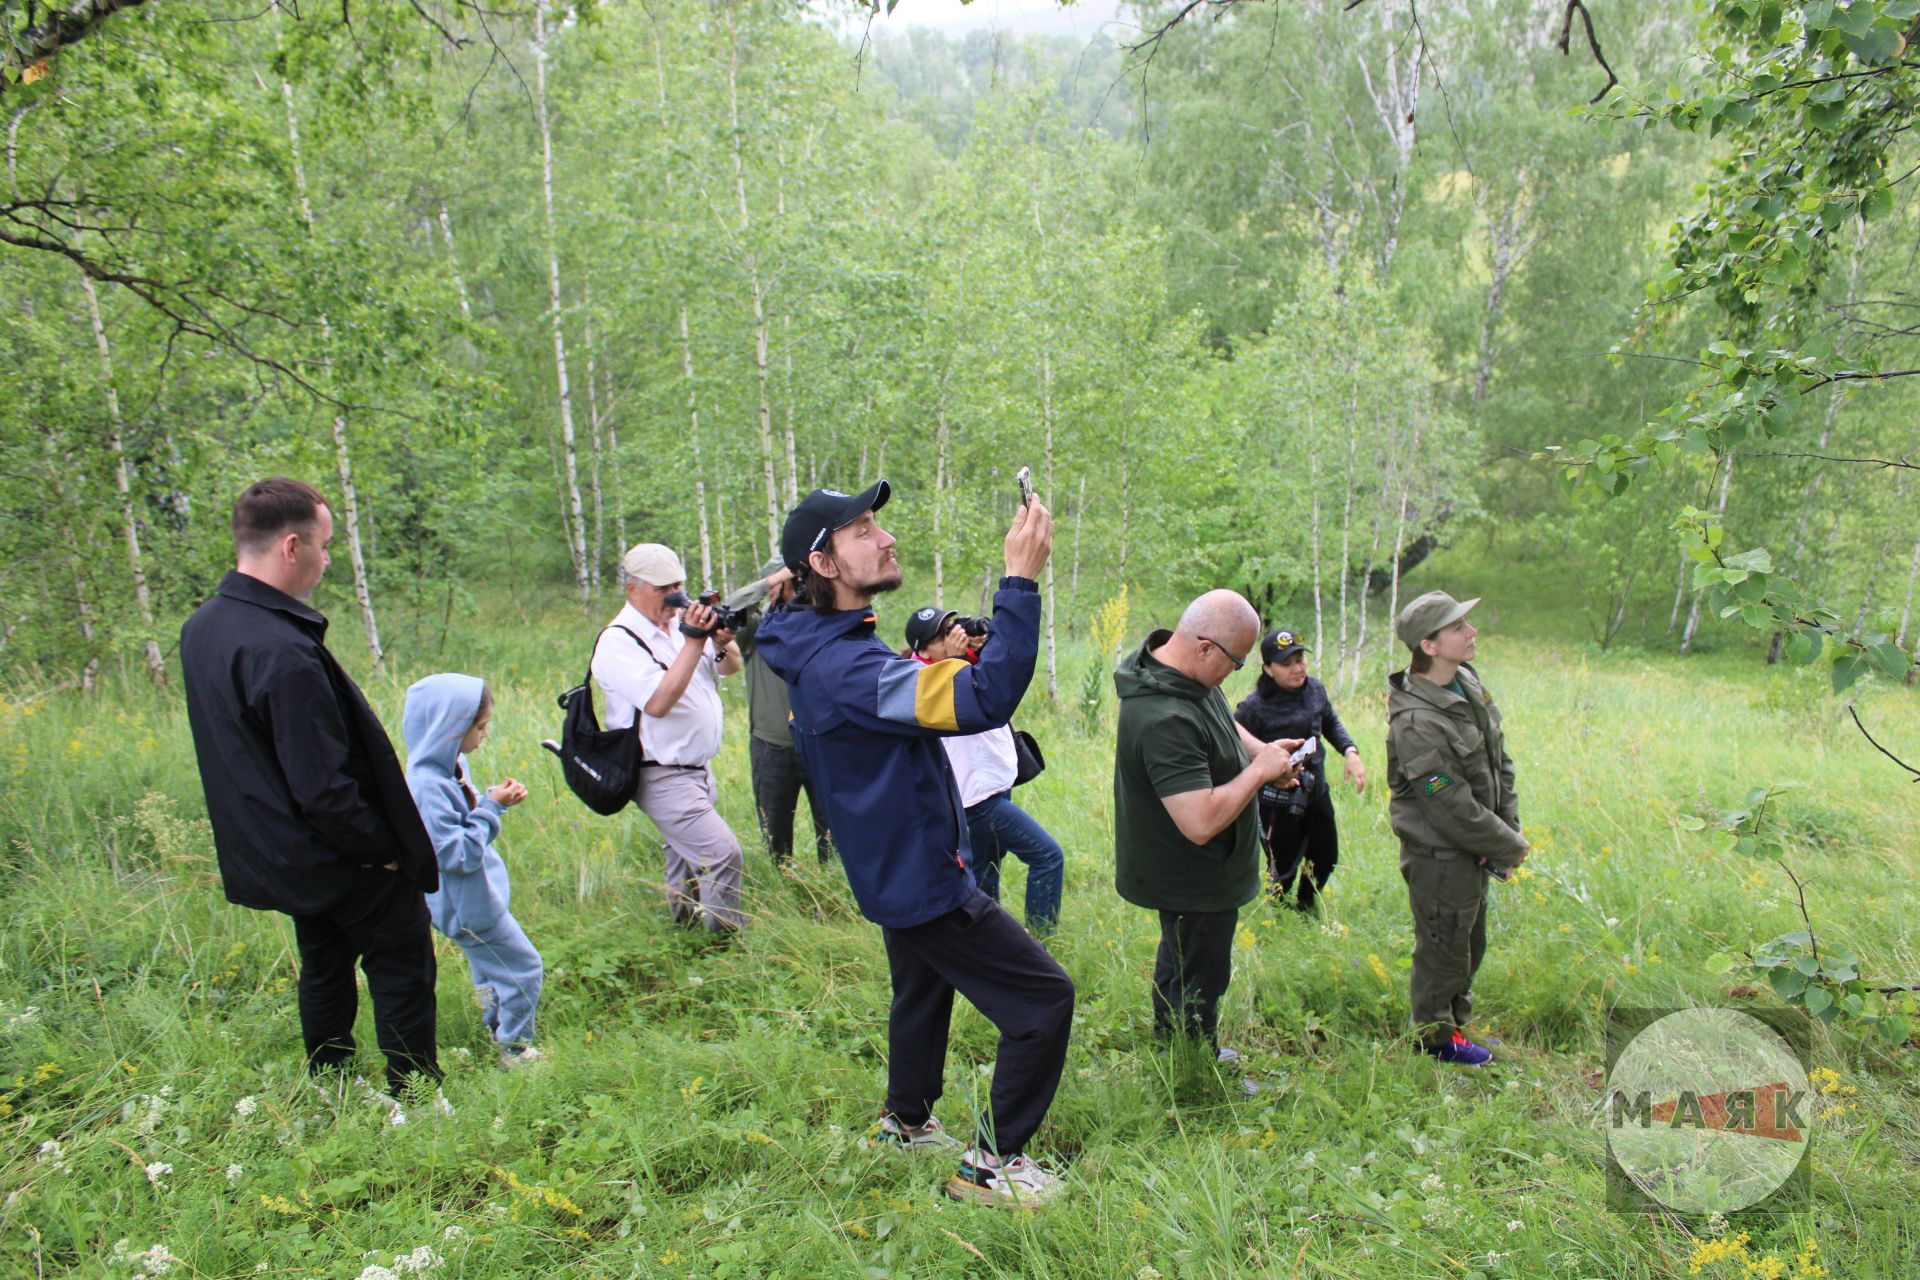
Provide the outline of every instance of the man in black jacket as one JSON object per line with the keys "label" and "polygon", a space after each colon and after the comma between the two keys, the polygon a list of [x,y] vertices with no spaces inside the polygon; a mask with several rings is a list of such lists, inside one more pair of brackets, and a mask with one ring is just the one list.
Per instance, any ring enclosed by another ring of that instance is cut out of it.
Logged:
{"label": "man in black jacket", "polygon": [[[1267,853],[1270,892],[1277,901],[1286,901],[1297,875],[1300,883],[1297,905],[1302,911],[1312,909],[1338,861],[1338,831],[1330,789],[1331,753],[1342,756],[1345,775],[1357,792],[1365,790],[1366,771],[1354,741],[1334,711],[1323,683],[1307,674],[1306,649],[1298,632],[1285,626],[1268,633],[1262,641],[1262,673],[1254,690],[1236,706],[1235,719],[1260,741],[1318,738],[1319,750],[1302,766],[1300,787],[1289,791],[1268,787],[1260,793],[1260,826]],[[1303,860],[1308,864],[1305,874],[1299,874]]]}
{"label": "man in black jacket", "polygon": [[390,741],[366,699],[324,646],[327,619],[305,603],[329,564],[333,519],[321,494],[305,482],[275,477],[253,484],[236,501],[232,521],[238,566],[182,627],[180,653],[189,717],[226,895],[237,904],[291,915],[300,957],[299,1008],[309,1069],[316,1073],[352,1060],[357,997],[353,966],[364,968],[390,1088],[397,1093],[411,1074],[438,1079],[435,1045],[435,963],[424,894],[438,887],[438,864]]}

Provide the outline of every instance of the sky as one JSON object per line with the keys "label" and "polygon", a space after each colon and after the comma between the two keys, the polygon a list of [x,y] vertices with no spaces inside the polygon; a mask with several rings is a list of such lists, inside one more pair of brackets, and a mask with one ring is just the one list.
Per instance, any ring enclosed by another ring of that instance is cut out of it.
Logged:
{"label": "sky", "polygon": [[[980,29],[995,29],[1011,33],[1091,37],[1116,20],[1120,0],[1078,0],[1065,8],[1054,0],[974,0],[968,5],[956,0],[899,0],[893,14],[873,19],[873,32],[903,32],[910,27],[931,27],[952,35]],[[1131,30],[1131,26],[1109,28],[1111,34],[1123,39]]]}

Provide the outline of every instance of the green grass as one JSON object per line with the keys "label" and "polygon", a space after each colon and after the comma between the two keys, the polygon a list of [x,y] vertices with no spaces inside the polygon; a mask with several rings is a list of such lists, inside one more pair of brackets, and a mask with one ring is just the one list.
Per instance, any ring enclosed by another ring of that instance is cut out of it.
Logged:
{"label": "green grass", "polygon": [[[750,931],[741,946],[710,950],[665,921],[655,832],[638,813],[600,820],[571,800],[537,741],[556,727],[553,695],[577,677],[589,625],[559,602],[516,616],[499,601],[500,622],[459,626],[433,658],[441,616],[390,620],[400,671],[367,687],[390,725],[406,681],[434,669],[471,670],[494,681],[499,708],[476,772],[522,776],[533,795],[507,817],[502,849],[515,874],[515,909],[550,966],[540,1026],[552,1063],[508,1076],[493,1069],[459,952],[442,941],[440,1025],[452,1120],[412,1105],[401,1128],[365,1099],[322,1100],[300,1073],[291,930],[283,918],[228,906],[220,895],[181,706],[138,688],[34,700],[24,677],[0,706],[1,1035],[0,1274],[140,1275],[112,1252],[163,1245],[180,1261],[172,1275],[355,1276],[426,1245],[443,1257],[433,1276],[1653,1277],[1685,1274],[1704,1223],[1618,1216],[1606,1208],[1598,1080],[1607,1009],[1723,996],[1702,961],[1798,926],[1790,885],[1776,866],[1713,853],[1675,822],[1697,804],[1733,806],[1751,785],[1796,780],[1783,815],[1817,926],[1890,981],[1920,977],[1911,907],[1920,793],[1861,741],[1814,671],[1765,671],[1730,650],[1689,662],[1632,651],[1602,655],[1513,607],[1489,612],[1480,668],[1504,707],[1534,856],[1529,877],[1499,888],[1479,1007],[1507,1049],[1497,1070],[1463,1075],[1409,1054],[1403,1029],[1409,924],[1382,788],[1383,701],[1371,690],[1340,704],[1376,775],[1365,797],[1338,790],[1344,855],[1323,922],[1249,908],[1222,1025],[1272,1088],[1246,1102],[1208,1069],[1149,1054],[1147,988],[1156,928],[1111,892],[1111,740],[1038,705],[1021,718],[1045,743],[1050,771],[1020,795],[1069,851],[1063,924],[1052,945],[1081,991],[1067,1073],[1037,1151],[1072,1172],[1072,1197],[1037,1217],[961,1207],[936,1196],[946,1165],[867,1153],[859,1144],[881,1098],[887,981],[878,932],[859,918],[837,869],[776,876],[754,844],[738,688],[718,766],[724,813],[748,842]],[[1746,1223],[1749,1256],[1815,1254],[1835,1277],[1910,1276],[1920,1131],[1914,1052],[1842,1032],[1817,1042],[1855,1106],[1820,1131],[1809,1212]],[[985,1096],[993,1030],[966,1007],[957,1016],[943,1119],[960,1131]],[[1920,751],[1920,706],[1907,690],[1874,688],[1859,703],[1884,740]],[[1452,578],[1499,596],[1499,572],[1461,559]],[[1060,685],[1077,690],[1084,654],[1067,650]],[[364,1007],[362,1072],[380,1078]],[[1018,908],[1024,880],[1011,866],[1005,896]],[[1737,1256],[1701,1274],[1741,1276]]]}

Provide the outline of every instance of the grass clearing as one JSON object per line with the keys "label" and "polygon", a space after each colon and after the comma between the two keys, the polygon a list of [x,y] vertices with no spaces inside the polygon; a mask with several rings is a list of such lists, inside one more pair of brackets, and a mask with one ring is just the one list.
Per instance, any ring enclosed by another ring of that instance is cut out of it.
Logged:
{"label": "grass clearing", "polygon": [[[137,688],[38,699],[24,679],[0,703],[0,885],[8,925],[0,939],[0,1269],[10,1275],[156,1275],[158,1245],[192,1276],[405,1274],[418,1254],[433,1276],[1591,1277],[1740,1276],[1772,1254],[1795,1276],[1804,1253],[1835,1277],[1907,1277],[1919,1249],[1920,1106],[1913,1049],[1822,1036],[1820,1061],[1838,1074],[1814,1152],[1814,1208],[1709,1239],[1698,1221],[1620,1217],[1606,1208],[1599,1080],[1607,1008],[1725,998],[1703,961],[1798,926],[1791,885],[1776,866],[1713,852],[1675,822],[1696,805],[1731,806],[1750,786],[1795,780],[1782,813],[1816,925],[1891,982],[1920,978],[1911,908],[1920,795],[1860,739],[1814,670],[1763,670],[1728,651],[1685,662],[1628,650],[1602,655],[1513,614],[1491,616],[1480,669],[1503,706],[1534,858],[1516,882],[1496,888],[1490,952],[1475,991],[1505,1061],[1469,1076],[1410,1055],[1404,1031],[1409,924],[1382,788],[1383,699],[1373,690],[1338,703],[1375,775],[1362,798],[1337,783],[1343,858],[1318,922],[1257,903],[1245,912],[1222,1029],[1269,1087],[1248,1101],[1209,1065],[1149,1053],[1147,987],[1156,926],[1111,892],[1111,710],[1100,734],[1033,699],[1020,721],[1044,742],[1050,769],[1020,797],[1068,849],[1063,921],[1052,945],[1081,990],[1067,1072],[1037,1153],[1072,1170],[1073,1195],[1041,1216],[997,1214],[941,1200],[945,1163],[863,1150],[881,1091],[887,982],[878,932],[855,913],[837,866],[775,874],[753,839],[741,689],[729,681],[727,742],[717,762],[723,810],[748,845],[749,932],[740,946],[713,949],[667,925],[654,829],[638,812],[601,820],[571,800],[537,741],[558,723],[551,698],[576,676],[589,627],[557,600],[515,625],[455,628],[444,657],[415,661],[397,622],[397,673],[367,689],[391,726],[407,680],[443,668],[486,675],[498,695],[493,737],[474,759],[479,778],[519,775],[534,794],[506,818],[502,849],[515,878],[515,908],[550,969],[540,1028],[551,1063],[509,1075],[494,1070],[459,951],[441,942],[440,1030],[452,1119],[410,1104],[404,1126],[361,1095],[322,1096],[300,1074],[291,926],[221,899],[182,707]],[[940,1114],[957,1131],[985,1099],[993,1029],[962,1004]],[[1857,701],[1883,741],[1920,743],[1920,706],[1907,690],[1873,687]],[[1087,654],[1066,648],[1060,687],[1077,690]],[[369,1013],[362,1007],[362,1072],[378,1080]],[[1003,894],[1017,912],[1025,873],[1009,862]]]}

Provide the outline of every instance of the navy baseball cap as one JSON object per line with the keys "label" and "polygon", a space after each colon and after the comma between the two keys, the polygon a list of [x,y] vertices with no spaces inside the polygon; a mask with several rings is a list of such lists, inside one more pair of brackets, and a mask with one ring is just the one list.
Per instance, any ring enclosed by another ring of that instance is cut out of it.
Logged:
{"label": "navy baseball cap", "polygon": [[1293,627],[1281,627],[1269,633],[1262,642],[1262,663],[1285,662],[1295,654],[1307,649],[1303,642],[1304,636]]}
{"label": "navy baseball cap", "polygon": [[814,489],[795,506],[786,519],[780,542],[781,557],[787,567],[797,573],[808,571],[809,553],[825,548],[834,532],[858,519],[864,513],[881,509],[890,498],[890,483],[882,478],[855,495],[829,489]]}
{"label": "navy baseball cap", "polygon": [[950,620],[957,616],[957,610],[941,610],[938,606],[929,605],[916,611],[909,617],[905,630],[905,641],[910,650],[918,652],[941,635]]}

